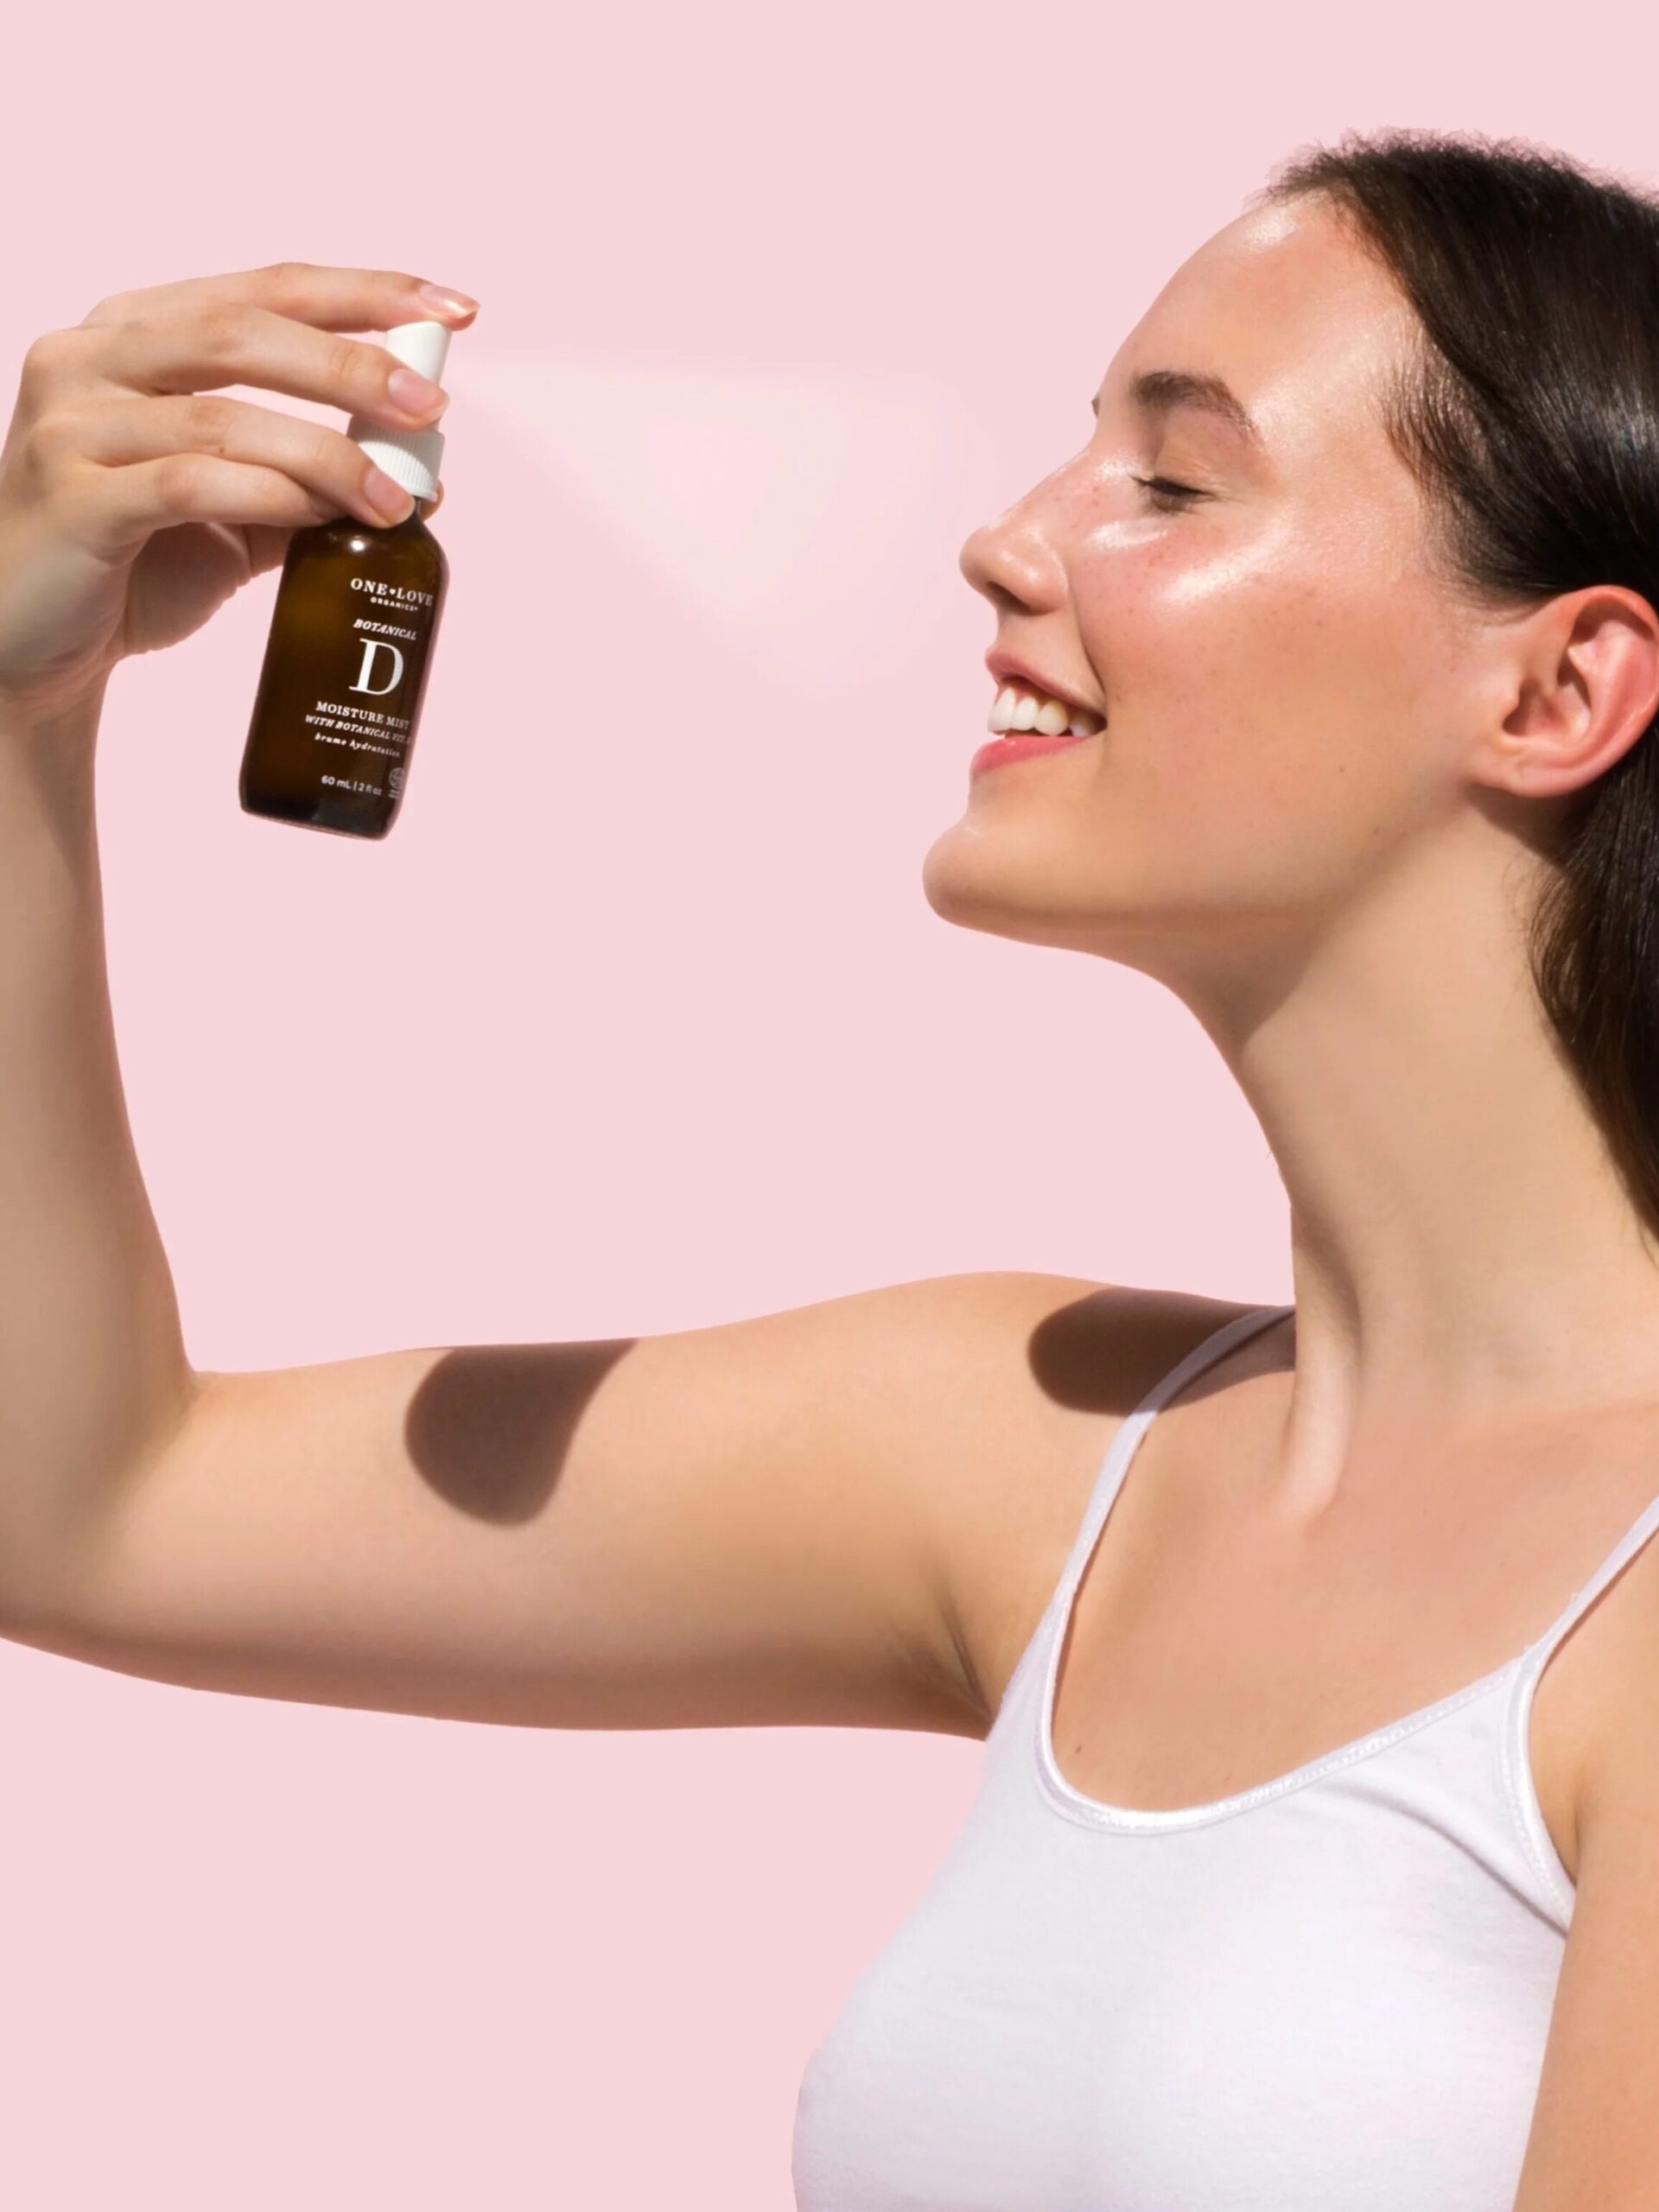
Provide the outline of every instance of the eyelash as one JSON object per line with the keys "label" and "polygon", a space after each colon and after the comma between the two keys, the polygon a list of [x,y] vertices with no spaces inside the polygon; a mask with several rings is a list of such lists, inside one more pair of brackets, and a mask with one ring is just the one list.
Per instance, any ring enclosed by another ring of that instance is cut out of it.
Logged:
{"label": "eyelash", "polygon": [[1160,476],[1145,477],[1132,475],[1131,480],[1147,492],[1154,507],[1162,512],[1179,512],[1177,507],[1160,507],[1160,499],[1187,501],[1203,498],[1207,495],[1198,488],[1185,486]]}

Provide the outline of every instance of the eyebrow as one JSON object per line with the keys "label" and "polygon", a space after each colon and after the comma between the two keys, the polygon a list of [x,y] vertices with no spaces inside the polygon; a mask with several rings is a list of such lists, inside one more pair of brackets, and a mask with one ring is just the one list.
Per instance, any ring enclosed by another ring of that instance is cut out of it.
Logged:
{"label": "eyebrow", "polygon": [[[1179,405],[1189,405],[1215,416],[1250,447],[1260,449],[1263,443],[1260,429],[1241,400],[1223,378],[1214,374],[1171,368],[1154,368],[1139,372],[1130,380],[1130,403],[1146,413],[1162,416]],[[1098,397],[1090,402],[1097,416]]]}

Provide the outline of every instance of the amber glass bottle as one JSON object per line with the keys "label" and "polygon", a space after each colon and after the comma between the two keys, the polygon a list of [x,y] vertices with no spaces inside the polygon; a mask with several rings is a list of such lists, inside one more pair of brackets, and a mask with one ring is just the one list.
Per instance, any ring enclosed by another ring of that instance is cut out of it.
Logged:
{"label": "amber glass bottle", "polygon": [[385,528],[368,527],[348,515],[296,532],[288,549],[242,766],[240,796],[245,810],[291,823],[368,837],[385,836],[397,812],[447,582],[448,562],[423,518],[429,502],[419,502],[404,523]]}
{"label": "amber glass bottle", "polygon": [[[441,433],[397,433],[353,416],[349,434],[416,499],[403,522],[378,528],[346,515],[294,532],[284,563],[241,768],[240,804],[250,813],[303,826],[373,839],[386,836],[399,810],[448,580],[448,563],[424,520],[435,501]],[[387,348],[435,381],[440,374],[449,334],[447,326],[432,322],[404,326],[386,334]]]}

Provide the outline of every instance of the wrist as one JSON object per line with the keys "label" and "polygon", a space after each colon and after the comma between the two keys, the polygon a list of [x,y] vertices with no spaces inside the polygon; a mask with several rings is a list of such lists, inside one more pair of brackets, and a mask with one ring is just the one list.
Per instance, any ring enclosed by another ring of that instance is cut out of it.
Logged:
{"label": "wrist", "polygon": [[42,742],[72,742],[78,737],[89,738],[96,734],[111,671],[105,671],[94,678],[83,681],[71,690],[53,694],[41,691],[13,691],[0,680],[0,735],[23,740],[37,738]]}
{"label": "wrist", "polygon": [[0,685],[0,817],[4,817],[3,844],[7,861],[15,868],[19,852],[29,849],[34,833],[46,832],[47,849],[56,852],[55,868],[68,864],[77,881],[95,847],[95,744],[106,677],[48,703],[38,697],[20,700]]}

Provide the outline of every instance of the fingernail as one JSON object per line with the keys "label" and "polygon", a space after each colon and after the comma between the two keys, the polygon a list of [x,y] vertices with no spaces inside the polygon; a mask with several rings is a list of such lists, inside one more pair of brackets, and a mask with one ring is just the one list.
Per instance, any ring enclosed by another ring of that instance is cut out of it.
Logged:
{"label": "fingernail", "polygon": [[400,365],[388,375],[388,388],[391,397],[401,410],[410,414],[426,414],[441,403],[447,404],[447,396],[440,386],[406,366]]}
{"label": "fingernail", "polygon": [[479,302],[461,292],[432,283],[422,283],[418,289],[418,294],[423,302],[440,315],[452,314],[463,315],[476,311]]}
{"label": "fingernail", "polygon": [[365,474],[362,486],[363,494],[369,504],[390,520],[398,519],[410,509],[414,503],[412,495],[378,467],[372,466]]}

